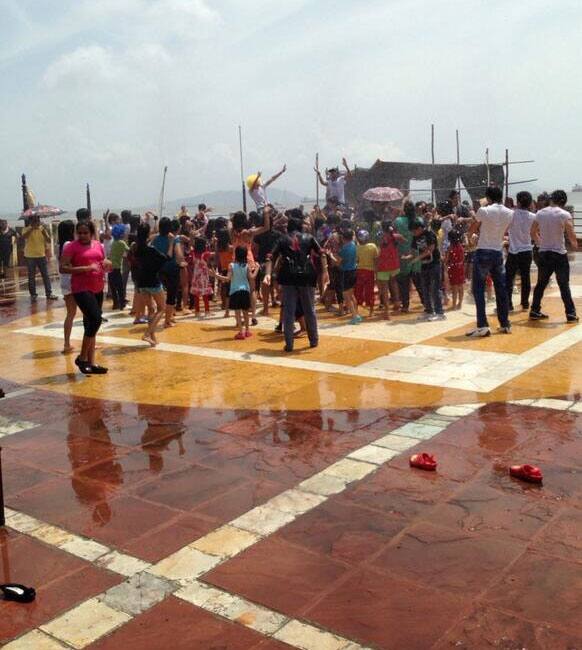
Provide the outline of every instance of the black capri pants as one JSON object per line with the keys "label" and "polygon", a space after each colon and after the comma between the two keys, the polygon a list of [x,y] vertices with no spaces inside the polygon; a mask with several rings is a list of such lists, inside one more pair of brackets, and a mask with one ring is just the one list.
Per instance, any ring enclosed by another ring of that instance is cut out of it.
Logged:
{"label": "black capri pants", "polygon": [[103,292],[95,293],[88,291],[78,292],[73,294],[76,303],[83,315],[84,335],[90,338],[95,337],[102,323],[102,314]]}
{"label": "black capri pants", "polygon": [[180,268],[176,267],[175,269],[164,270],[159,274],[166,292],[166,304],[172,306],[176,306],[178,290],[180,286]]}

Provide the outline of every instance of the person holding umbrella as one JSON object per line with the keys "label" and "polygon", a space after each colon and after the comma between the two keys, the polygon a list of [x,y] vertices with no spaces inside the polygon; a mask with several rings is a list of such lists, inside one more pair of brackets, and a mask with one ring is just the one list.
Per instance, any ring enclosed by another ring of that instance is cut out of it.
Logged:
{"label": "person holding umbrella", "polygon": [[22,232],[22,236],[25,241],[24,252],[28,274],[28,287],[32,303],[37,301],[36,281],[36,268],[40,271],[43,281],[47,300],[53,301],[59,298],[53,294],[48,269],[46,251],[51,241],[50,235],[45,226],[41,224],[39,214],[33,214],[30,218],[29,225],[24,228]]}

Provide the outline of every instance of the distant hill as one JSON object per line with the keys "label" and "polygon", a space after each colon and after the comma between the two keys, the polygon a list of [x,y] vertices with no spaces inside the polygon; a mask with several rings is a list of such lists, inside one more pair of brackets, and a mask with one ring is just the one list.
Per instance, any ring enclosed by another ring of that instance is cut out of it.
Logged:
{"label": "distant hill", "polygon": [[[212,208],[215,214],[227,214],[242,209],[242,191],[227,191],[217,190],[194,196],[169,200],[165,202],[164,212],[167,217],[177,213],[182,205],[186,205],[191,213],[201,202]],[[290,191],[273,188],[268,188],[268,199],[276,205],[287,207],[294,207],[298,205],[313,202],[309,198],[301,196]],[[254,204],[247,192],[247,210],[254,209]],[[136,212],[142,213],[146,210],[153,208],[151,206],[134,208]]]}

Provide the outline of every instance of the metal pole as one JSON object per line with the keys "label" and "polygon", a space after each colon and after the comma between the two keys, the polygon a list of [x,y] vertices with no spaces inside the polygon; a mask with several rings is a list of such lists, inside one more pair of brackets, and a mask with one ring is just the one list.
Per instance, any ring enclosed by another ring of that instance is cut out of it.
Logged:
{"label": "metal pole", "polygon": [[431,183],[431,195],[433,206],[435,203],[434,179],[435,152],[435,133],[434,124],[431,124],[431,159],[433,168],[432,172]]}
{"label": "metal pole", "polygon": [[506,199],[509,195],[509,153],[507,148],[505,151],[505,197]]}
{"label": "metal pole", "polygon": [[[457,165],[459,168],[460,164],[460,151],[459,136],[459,132],[460,131],[456,130],[456,139],[457,161]],[[457,181],[459,196],[459,200],[461,200],[461,179],[459,169],[457,169],[457,174],[458,176]]]}
{"label": "metal pole", "polygon": [[487,180],[487,186],[489,186],[491,181],[490,174],[489,152],[489,148],[486,148],[486,155],[485,153],[486,160]]}
{"label": "metal pole", "polygon": [[247,209],[246,192],[244,177],[243,155],[242,140],[242,130],[241,125],[238,126],[239,136],[239,142],[240,164],[241,184],[242,192],[243,210],[246,214]]}
{"label": "metal pole", "polygon": [[[315,175],[316,189],[316,204],[318,208],[319,206],[319,180],[317,171]],[[315,164],[316,170],[319,170],[319,155],[320,154],[316,153],[316,159]]]}
{"label": "metal pole", "polygon": [[160,195],[159,206],[159,218],[160,220],[163,216],[164,204],[165,184],[167,171],[168,167],[165,165],[163,172],[163,177]]}

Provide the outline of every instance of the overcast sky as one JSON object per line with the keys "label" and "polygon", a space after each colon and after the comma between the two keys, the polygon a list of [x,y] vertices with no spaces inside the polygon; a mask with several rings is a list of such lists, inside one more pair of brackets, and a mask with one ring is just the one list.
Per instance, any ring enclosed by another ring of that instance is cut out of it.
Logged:
{"label": "overcast sky", "polygon": [[370,166],[376,159],[426,162],[430,160],[430,123],[436,123],[436,162],[455,161],[455,128],[461,132],[461,154],[463,162],[481,162],[488,146],[493,161],[502,160],[507,145],[513,159],[536,158],[536,164],[511,169],[515,179],[539,176],[541,185],[550,188],[582,182],[580,111],[582,104],[582,4],[577,0],[87,0],[0,0],[0,210],[20,209],[19,176],[24,170],[39,201],[73,209],[84,201],[84,183],[91,182],[94,205],[114,208],[157,203],[163,164],[169,165],[167,191],[169,199],[239,186],[237,124],[243,124],[246,173],[259,169],[267,176],[287,162],[288,170],[277,186],[303,194],[313,194],[313,160],[318,150],[322,167],[339,163],[342,153],[359,166]]}

